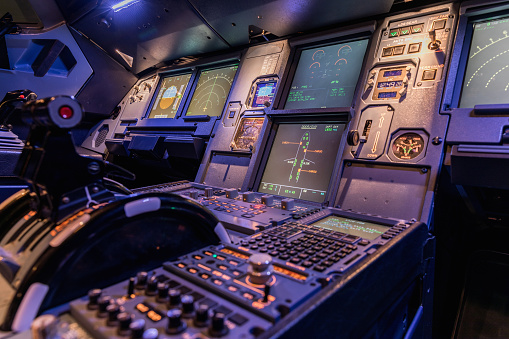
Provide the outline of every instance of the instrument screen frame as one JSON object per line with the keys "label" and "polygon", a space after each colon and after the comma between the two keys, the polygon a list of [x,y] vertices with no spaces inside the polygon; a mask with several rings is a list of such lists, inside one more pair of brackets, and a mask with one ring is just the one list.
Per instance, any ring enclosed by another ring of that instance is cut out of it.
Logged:
{"label": "instrument screen frame", "polygon": [[[311,42],[305,41],[293,43],[285,72],[280,81],[272,107],[272,110],[278,113],[294,112],[311,113],[345,112],[349,112],[353,107],[359,95],[360,87],[366,71],[366,62],[369,56],[373,39],[373,35],[374,29],[368,25],[348,30],[333,38],[325,40],[319,40]],[[357,41],[367,40],[366,50],[362,61],[360,65],[360,69],[358,77],[351,100],[350,105],[342,107],[337,106],[333,107],[301,108],[285,108],[289,93],[301,58],[302,52],[315,48],[323,47]]]}

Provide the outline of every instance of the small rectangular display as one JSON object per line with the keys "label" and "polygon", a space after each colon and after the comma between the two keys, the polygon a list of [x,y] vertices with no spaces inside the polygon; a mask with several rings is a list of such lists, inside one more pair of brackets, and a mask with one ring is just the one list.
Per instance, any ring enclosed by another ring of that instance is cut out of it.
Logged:
{"label": "small rectangular display", "polygon": [[396,69],[398,70],[394,70],[384,71],[383,76],[383,77],[387,77],[400,76],[402,75],[402,70],[400,69]]}
{"label": "small rectangular display", "polygon": [[378,82],[377,84],[377,88],[386,88],[401,87],[403,83],[401,80],[400,81],[396,81]]}
{"label": "small rectangular display", "polygon": [[198,82],[193,94],[191,101],[187,110],[186,116],[202,115],[215,116],[220,116],[223,110],[233,82],[238,66],[238,65],[208,70],[203,70],[200,74]]}
{"label": "small rectangular display", "polygon": [[259,192],[317,202],[323,202],[325,199],[342,135],[345,125],[341,123],[288,123],[279,125],[267,161],[258,190]]}
{"label": "small rectangular display", "polygon": [[331,107],[351,107],[355,89],[368,43],[368,38],[354,41],[302,50],[285,105],[284,109],[322,108]]}
{"label": "small rectangular display", "polygon": [[192,74],[182,74],[180,75],[169,76],[161,78],[160,86],[148,118],[174,118],[177,112],[188,84]]}
{"label": "small rectangular display", "polygon": [[483,104],[505,104],[509,103],[509,99],[507,95],[509,88],[508,78],[509,70],[507,61],[509,46],[509,39],[507,39],[509,30],[509,18],[505,18],[474,23],[470,48],[468,52],[467,61],[463,82],[460,102],[458,107],[465,107],[472,108],[476,105]]}
{"label": "small rectangular display", "polygon": [[380,99],[391,98],[395,98],[397,96],[397,92],[382,92],[378,93],[378,98]]}
{"label": "small rectangular display", "polygon": [[365,239],[373,240],[380,236],[391,227],[383,225],[352,219],[351,219],[333,215],[334,216],[329,216],[314,223],[310,226],[315,226],[351,235],[358,236]]}
{"label": "small rectangular display", "polygon": [[265,103],[268,102],[270,107],[276,90],[276,82],[263,82],[257,84],[256,91],[252,101],[251,108],[259,108],[266,107]]}

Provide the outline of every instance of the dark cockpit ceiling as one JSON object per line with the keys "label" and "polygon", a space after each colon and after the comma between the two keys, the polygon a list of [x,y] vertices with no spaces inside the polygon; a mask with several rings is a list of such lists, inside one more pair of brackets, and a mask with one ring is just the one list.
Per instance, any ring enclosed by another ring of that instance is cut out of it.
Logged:
{"label": "dark cockpit ceiling", "polygon": [[[386,13],[403,10],[423,4],[422,1],[409,2],[401,0],[365,0],[361,2],[354,0],[262,0],[248,1],[226,0],[215,1],[203,0],[71,0],[55,0],[63,17],[51,9],[52,4],[47,1],[38,1],[30,3],[41,19],[45,29],[65,20],[67,24],[99,46],[112,57],[134,74],[138,74],[148,69],[169,64],[174,60],[188,56],[194,56],[244,47],[256,43],[336,26],[382,15]],[[12,2],[26,13],[30,5],[27,0],[7,1],[0,6],[8,6]]]}

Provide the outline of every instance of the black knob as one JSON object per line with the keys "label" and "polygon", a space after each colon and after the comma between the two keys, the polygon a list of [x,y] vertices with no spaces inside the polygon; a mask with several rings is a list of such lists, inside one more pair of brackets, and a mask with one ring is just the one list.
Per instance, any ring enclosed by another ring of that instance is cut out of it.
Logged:
{"label": "black knob", "polygon": [[181,315],[185,318],[192,318],[194,315],[194,309],[195,311],[194,302],[194,298],[190,295],[185,295],[181,297],[182,308],[183,314]]}
{"label": "black knob", "polygon": [[145,327],[145,320],[143,319],[139,319],[134,321],[129,325],[129,329],[131,330],[131,339],[141,339],[143,335]]}
{"label": "black knob", "polygon": [[126,312],[122,312],[117,315],[118,324],[119,328],[118,329],[118,333],[121,335],[126,335],[129,333],[130,327],[131,324],[134,317],[135,316]]}
{"label": "black knob", "polygon": [[169,297],[168,308],[173,308],[178,307],[181,303],[181,295],[180,291],[175,289],[172,289],[168,291]]}
{"label": "black knob", "polygon": [[357,146],[359,143],[360,138],[359,133],[357,130],[352,130],[348,132],[347,137],[347,144],[350,146]]}
{"label": "black knob", "polygon": [[156,295],[158,281],[156,277],[157,276],[152,276],[148,279],[146,287],[145,292],[146,295],[151,296]]}
{"label": "black knob", "polygon": [[213,337],[220,337],[226,335],[228,332],[228,328],[225,324],[225,315],[222,313],[218,312],[213,315],[211,325],[209,328],[209,334]]}
{"label": "black knob", "polygon": [[101,296],[98,300],[98,312],[97,316],[101,318],[103,318],[107,317],[107,308],[111,303],[112,305],[113,301],[111,297],[107,296]]}
{"label": "black knob", "polygon": [[159,335],[159,333],[157,329],[155,328],[150,328],[146,330],[145,330],[142,337],[144,339],[157,339]]}
{"label": "black knob", "polygon": [[117,317],[121,312],[121,311],[120,307],[116,304],[111,304],[106,307],[106,311],[108,315],[107,325],[110,326],[116,326],[118,323]]}
{"label": "black knob", "polygon": [[89,302],[87,306],[88,309],[93,310],[98,309],[98,300],[100,297],[102,293],[102,290],[100,289],[93,289],[88,292],[88,296]]}
{"label": "black knob", "polygon": [[138,273],[137,274],[136,279],[136,283],[135,285],[136,289],[144,289],[146,284],[147,284],[148,273],[143,271]]}
{"label": "black knob", "polygon": [[183,332],[187,327],[186,323],[182,321],[182,311],[179,309],[172,309],[167,312],[168,321],[166,331],[169,334],[177,334]]}
{"label": "black knob", "polygon": [[168,294],[169,286],[165,283],[161,282],[157,284],[157,294],[156,301],[162,303],[166,302],[168,299]]}
{"label": "black knob", "polygon": [[194,319],[194,325],[197,327],[205,327],[208,325],[209,315],[209,308],[207,305],[201,304],[196,311],[196,315]]}

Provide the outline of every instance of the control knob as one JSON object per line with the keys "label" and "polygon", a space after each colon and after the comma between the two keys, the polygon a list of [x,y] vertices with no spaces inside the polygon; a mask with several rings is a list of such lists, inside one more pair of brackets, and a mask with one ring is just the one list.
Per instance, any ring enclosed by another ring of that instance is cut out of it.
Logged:
{"label": "control knob", "polygon": [[214,189],[210,187],[208,187],[204,189],[204,193],[206,198],[212,198],[214,195]]}
{"label": "control knob", "polygon": [[136,274],[136,281],[135,288],[138,289],[144,289],[147,282],[148,274],[147,272],[143,271]]}
{"label": "control knob", "polygon": [[230,199],[235,199],[238,195],[238,190],[234,189],[227,189],[226,192],[226,197]]}
{"label": "control knob", "polygon": [[247,191],[249,192],[243,192],[242,195],[242,201],[247,202],[254,202],[255,200],[255,196],[254,192],[253,192]]}
{"label": "control knob", "polygon": [[105,318],[107,315],[107,308],[111,303],[112,305],[113,301],[111,297],[107,296],[101,296],[98,300],[98,312],[97,316],[101,318]]}
{"label": "control knob", "polygon": [[350,130],[347,135],[347,144],[350,146],[356,146],[359,144],[360,136],[358,130]]}
{"label": "control knob", "polygon": [[156,276],[151,276],[148,280],[146,287],[145,292],[146,295],[151,296],[156,295],[158,281]]}
{"label": "control knob", "polygon": [[88,292],[88,294],[89,302],[87,306],[88,309],[93,310],[98,309],[98,300],[100,297],[102,293],[102,290],[100,289],[93,289]]}
{"label": "control knob", "polygon": [[250,256],[249,261],[249,266],[247,270],[249,277],[250,282],[254,284],[260,285],[264,285],[270,280],[273,275],[274,268],[272,264],[272,258],[270,255],[262,253],[257,253]]}
{"label": "control knob", "polygon": [[288,211],[293,210],[295,207],[295,200],[293,199],[285,199],[281,200],[281,208]]}
{"label": "control knob", "polygon": [[209,306],[205,305],[206,304],[201,304],[196,311],[196,314],[194,320],[194,325],[197,327],[206,327],[209,319]]}
{"label": "control knob", "polygon": [[191,318],[194,316],[195,310],[194,304],[194,300],[193,296],[189,295],[185,295],[181,297],[182,308],[183,314],[182,312],[182,317],[187,318]]}
{"label": "control knob", "polygon": [[159,337],[159,333],[157,329],[155,328],[150,328],[146,330],[145,330],[142,336],[142,339],[156,339]]}
{"label": "control knob", "polygon": [[169,297],[168,308],[173,308],[178,307],[181,303],[181,293],[180,291],[175,289],[171,289],[168,294],[169,294]]}
{"label": "control knob", "polygon": [[141,339],[143,336],[144,331],[145,327],[145,320],[143,319],[138,319],[130,323],[129,328],[131,331],[131,339]]}
{"label": "control knob", "polygon": [[261,203],[267,206],[272,206],[274,203],[274,197],[271,195],[263,195],[261,198]]}
{"label": "control knob", "polygon": [[220,337],[226,335],[228,332],[228,328],[225,324],[225,315],[222,313],[218,312],[213,315],[210,327],[209,328],[209,334],[213,337]]}
{"label": "control knob", "polygon": [[179,309],[172,309],[167,312],[168,321],[166,331],[169,334],[177,334],[183,332],[187,327],[186,323],[182,321],[182,311]]}
{"label": "control knob", "polygon": [[121,336],[129,334],[130,326],[135,316],[126,312],[122,312],[117,315],[118,325],[119,325],[118,332]]}
{"label": "control knob", "polygon": [[192,190],[189,192],[189,196],[191,199],[195,199],[195,201],[198,197],[198,193],[199,194],[198,190]]}
{"label": "control knob", "polygon": [[162,303],[166,302],[168,299],[168,293],[169,287],[166,283],[162,282],[159,282],[157,285],[157,294],[156,301]]}
{"label": "control knob", "polygon": [[117,316],[123,311],[123,307],[122,309],[116,304],[109,304],[106,309],[108,316],[107,325],[110,326],[116,326],[118,323]]}

